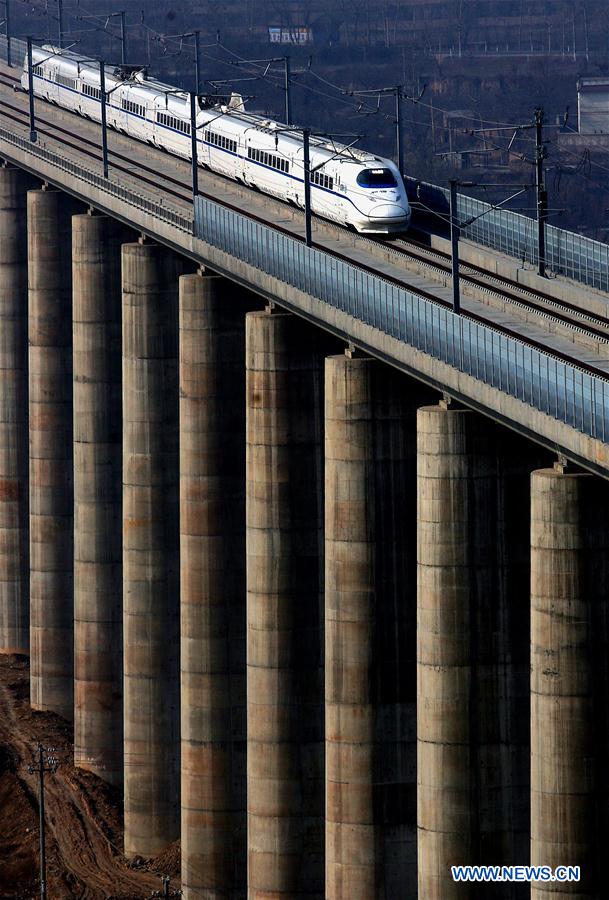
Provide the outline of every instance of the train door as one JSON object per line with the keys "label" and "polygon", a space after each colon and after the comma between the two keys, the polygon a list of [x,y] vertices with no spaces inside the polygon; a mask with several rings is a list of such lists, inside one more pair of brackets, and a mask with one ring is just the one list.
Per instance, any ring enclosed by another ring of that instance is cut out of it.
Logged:
{"label": "train door", "polygon": [[342,182],[340,176],[336,175],[333,182],[334,193],[332,194],[334,211],[336,215],[336,220],[342,224],[346,224],[348,217],[348,201],[346,197],[346,187]]}
{"label": "train door", "polygon": [[[289,157],[289,177],[287,182],[286,195],[287,200],[297,206],[304,205],[304,187],[300,192],[299,189],[302,166],[295,154]],[[302,194],[302,202],[300,198]]]}
{"label": "train door", "polygon": [[245,155],[246,159],[244,163],[244,182],[251,187],[258,187],[259,180],[257,177],[258,168],[254,159],[255,148],[252,147],[249,137],[245,142]]}

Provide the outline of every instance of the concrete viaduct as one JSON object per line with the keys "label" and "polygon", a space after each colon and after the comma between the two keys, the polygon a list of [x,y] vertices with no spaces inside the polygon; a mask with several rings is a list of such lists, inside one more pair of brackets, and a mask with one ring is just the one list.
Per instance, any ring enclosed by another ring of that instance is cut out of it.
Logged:
{"label": "concrete viaduct", "polygon": [[[609,514],[606,443],[297,290],[140,207],[17,143],[0,141],[0,410],[0,650],[31,655],[31,706],[73,719],[75,764],[124,789],[126,855],[150,856],[181,836],[183,897],[360,900],[510,898],[601,900],[601,840],[607,814]],[[579,884],[455,884],[451,864],[529,864],[582,866]]]}

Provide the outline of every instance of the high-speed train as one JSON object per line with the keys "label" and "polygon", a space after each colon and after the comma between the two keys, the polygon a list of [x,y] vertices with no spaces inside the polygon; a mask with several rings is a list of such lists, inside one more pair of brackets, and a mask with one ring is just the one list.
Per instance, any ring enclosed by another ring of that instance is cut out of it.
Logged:
{"label": "high-speed train", "polygon": [[[199,99],[196,119],[198,164],[237,181],[300,207],[304,207],[304,170],[302,133],[274,121],[246,112],[238,95],[234,95],[227,106]],[[406,231],[409,225],[411,213],[404,184],[397,168],[392,161],[321,138],[312,137],[310,143],[311,210],[316,214],[361,232],[386,234]],[[118,131],[189,160],[192,156],[190,105],[190,94],[147,77],[145,70],[129,71],[119,67],[105,70],[107,124]],[[33,47],[33,88],[36,96],[95,121],[101,121],[100,71],[98,62],[51,46]],[[21,82],[23,90],[30,91],[26,57]]]}

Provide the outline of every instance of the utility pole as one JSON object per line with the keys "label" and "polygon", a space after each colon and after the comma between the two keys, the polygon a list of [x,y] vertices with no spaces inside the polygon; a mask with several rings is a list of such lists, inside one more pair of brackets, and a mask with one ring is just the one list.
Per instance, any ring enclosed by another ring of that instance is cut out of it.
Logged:
{"label": "utility pole", "polygon": [[170,900],[170,898],[182,896],[182,890],[170,890],[170,876],[166,875],[162,876],[163,887],[162,891],[154,891],[151,896],[151,898],[163,898],[163,900]]}
{"label": "utility pole", "polygon": [[543,129],[544,113],[542,108],[536,108],[535,113],[535,133],[536,137],[535,154],[536,188],[537,221],[538,227],[538,274],[544,278],[546,274],[546,224],[548,215],[547,208],[547,192],[545,188],[543,166],[546,152],[543,140]]}
{"label": "utility pole", "polygon": [[28,771],[32,774],[37,773],[39,777],[39,830],[40,864],[40,900],[47,900],[46,874],[45,816],[44,797],[44,776],[46,772],[53,773],[57,770],[58,765],[58,761],[57,757],[48,755],[54,748],[45,748],[39,744],[37,751],[37,762],[28,767]]}
{"label": "utility pole", "polygon": [[108,153],[107,130],[107,100],[105,78],[105,62],[101,59],[100,66],[101,117],[102,139],[103,176],[108,179]]}
{"label": "utility pole", "polygon": [[291,73],[290,58],[287,54],[284,58],[284,80],[285,102],[285,123],[290,126],[291,123],[291,92],[290,83]]}
{"label": "utility pole", "polygon": [[460,284],[459,261],[459,248],[460,226],[457,220],[457,191],[458,179],[450,179],[450,203],[449,207],[450,227],[451,249],[452,284],[453,290],[453,310],[456,314],[460,314],[461,309],[460,304]]}

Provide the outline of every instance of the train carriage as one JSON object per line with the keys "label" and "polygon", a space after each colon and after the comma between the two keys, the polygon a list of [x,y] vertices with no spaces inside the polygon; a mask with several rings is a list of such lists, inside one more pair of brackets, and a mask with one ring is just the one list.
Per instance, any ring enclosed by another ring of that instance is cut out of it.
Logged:
{"label": "train carriage", "polygon": [[[300,207],[304,206],[304,151],[301,131],[247,112],[239,96],[235,95],[228,105],[200,102],[196,115],[197,145],[197,163],[213,171]],[[314,213],[361,232],[388,234],[405,231],[409,227],[411,213],[403,181],[394,162],[313,136],[311,140],[311,207]],[[192,152],[190,97],[188,93],[149,78],[144,70],[134,71],[119,67],[106,70],[107,122],[110,127],[190,161]],[[101,96],[99,62],[51,46],[33,47],[33,89],[36,95],[78,114],[100,122],[101,116]],[[21,82],[24,90],[29,90],[28,65],[25,58]]]}

